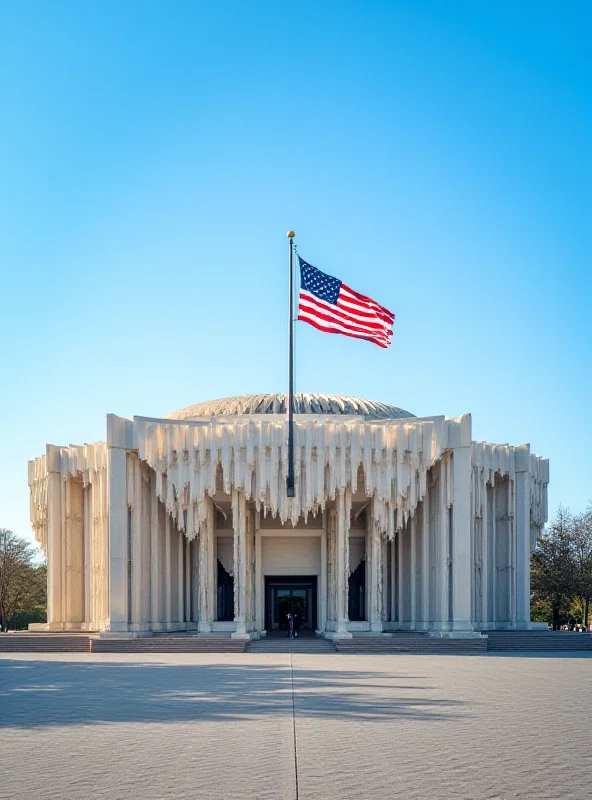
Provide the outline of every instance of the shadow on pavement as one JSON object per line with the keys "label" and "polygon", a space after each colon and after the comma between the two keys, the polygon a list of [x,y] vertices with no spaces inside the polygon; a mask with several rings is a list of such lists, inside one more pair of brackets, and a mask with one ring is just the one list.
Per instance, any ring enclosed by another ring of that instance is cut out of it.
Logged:
{"label": "shadow on pavement", "polygon": [[[25,727],[134,722],[159,723],[246,719],[266,715],[292,715],[292,673],[288,665],[233,665],[218,663],[189,665],[137,662],[80,662],[6,659],[0,661],[0,727]],[[318,670],[294,667],[294,682],[296,717],[379,721],[414,718],[430,721],[454,720],[461,712],[465,717],[467,703],[425,694],[437,687],[423,686],[419,677],[387,672],[360,672],[333,670]]]}

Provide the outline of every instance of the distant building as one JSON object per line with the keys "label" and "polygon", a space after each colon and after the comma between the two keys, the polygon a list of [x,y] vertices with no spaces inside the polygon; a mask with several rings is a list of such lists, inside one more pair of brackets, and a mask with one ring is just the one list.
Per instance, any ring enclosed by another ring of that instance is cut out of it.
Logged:
{"label": "distant building", "polygon": [[529,446],[494,445],[472,441],[470,414],[452,420],[440,416],[417,418],[399,408],[371,401],[328,395],[296,395],[295,453],[296,498],[286,497],[287,444],[286,401],[285,395],[255,395],[197,404],[159,419],[107,417],[107,442],[80,446],[47,446],[46,454],[29,464],[32,525],[48,560],[48,629],[53,630],[89,630],[121,635],[149,635],[155,631],[229,632],[236,638],[253,638],[285,630],[288,612],[296,613],[300,629],[342,639],[363,631],[419,630],[446,636],[471,636],[490,629],[529,628],[530,554],[547,518],[548,462],[531,454]]}

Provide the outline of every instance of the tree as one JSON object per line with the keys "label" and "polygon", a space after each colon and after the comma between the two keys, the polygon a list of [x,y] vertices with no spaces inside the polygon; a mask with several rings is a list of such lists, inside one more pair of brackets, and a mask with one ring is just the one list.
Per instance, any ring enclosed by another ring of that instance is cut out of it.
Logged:
{"label": "tree", "polygon": [[592,598],[592,505],[585,512],[573,519],[573,554],[575,570],[575,583],[574,590],[581,603],[583,610],[583,622],[587,627],[590,605]]}
{"label": "tree", "polygon": [[553,629],[557,630],[560,626],[560,617],[562,609],[568,603],[575,593],[577,571],[574,553],[574,519],[568,510],[560,507],[556,518],[551,525],[545,537],[540,540],[533,554],[531,587],[534,602],[548,602],[551,612]]}
{"label": "tree", "polygon": [[0,529],[0,631],[7,631],[18,615],[32,614],[34,618],[43,612],[46,594],[45,589],[46,571],[44,565],[34,565],[36,551],[30,542],[6,529]]}

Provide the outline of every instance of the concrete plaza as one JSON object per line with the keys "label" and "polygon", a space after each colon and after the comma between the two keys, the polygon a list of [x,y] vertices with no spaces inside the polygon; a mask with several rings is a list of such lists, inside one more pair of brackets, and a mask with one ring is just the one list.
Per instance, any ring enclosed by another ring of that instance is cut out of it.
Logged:
{"label": "concrete plaza", "polygon": [[589,656],[372,656],[277,654],[214,655],[174,654],[158,655],[15,654],[0,656],[0,726],[2,730],[2,774],[0,798],[14,800],[124,800],[267,798],[310,800],[501,798],[582,800],[592,795],[592,760],[590,710],[592,706],[592,662]]}

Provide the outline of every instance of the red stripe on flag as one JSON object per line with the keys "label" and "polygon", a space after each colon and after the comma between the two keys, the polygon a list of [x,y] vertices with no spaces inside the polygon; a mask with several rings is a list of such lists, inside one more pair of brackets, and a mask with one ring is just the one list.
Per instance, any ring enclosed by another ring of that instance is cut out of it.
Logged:
{"label": "red stripe on flag", "polygon": [[307,322],[314,327],[324,332],[328,333],[345,335],[354,338],[364,339],[368,341],[372,342],[385,349],[390,345],[390,342],[385,339],[380,339],[367,335],[356,334],[349,332],[335,329],[321,324],[314,319],[310,319],[299,315],[297,319]]}
{"label": "red stripe on flag", "polygon": [[336,333],[372,342],[385,349],[391,344],[392,328],[395,317],[390,311],[369,298],[342,284],[335,303],[322,299],[316,294],[301,287],[299,298],[299,320],[307,322],[319,330],[329,333]]}
{"label": "red stripe on flag", "polygon": [[376,321],[376,317],[366,318],[344,312],[342,309],[328,303],[303,290],[300,296],[300,305],[306,304],[313,313],[317,308],[319,313],[324,313],[346,322],[351,322],[360,327],[368,329],[370,332],[375,331],[383,332],[387,330],[387,326],[380,320]]}

